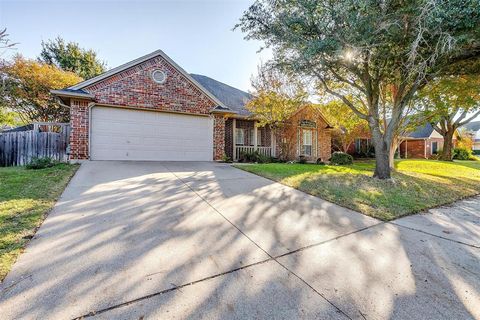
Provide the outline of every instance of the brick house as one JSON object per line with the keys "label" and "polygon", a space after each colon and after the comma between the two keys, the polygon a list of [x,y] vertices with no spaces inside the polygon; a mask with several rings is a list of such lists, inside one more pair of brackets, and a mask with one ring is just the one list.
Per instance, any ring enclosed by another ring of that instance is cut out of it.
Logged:
{"label": "brick house", "polygon": [[284,132],[275,134],[269,127],[259,128],[253,115],[244,108],[251,96],[247,93],[202,75],[189,74],[161,51],[154,52],[112,69],[98,76],[62,90],[52,90],[65,107],[69,107],[71,116],[70,159],[74,161],[89,160],[201,161],[221,160],[226,155],[236,160],[241,152],[257,151],[265,155],[278,156],[286,142],[295,148],[289,151],[288,158],[295,158],[302,154],[313,161],[319,158],[327,161],[330,157],[330,139],[329,126],[320,114],[305,107],[292,118]]}
{"label": "brick house", "polygon": [[[434,129],[430,123],[426,123],[425,125],[419,126],[413,131],[400,138],[402,142],[397,150],[398,154],[401,158],[425,158],[427,159],[431,157],[443,148],[443,137]],[[374,155],[374,151],[370,136],[364,136],[356,139],[354,144],[349,149],[347,152],[355,156],[370,155]]]}
{"label": "brick house", "polygon": [[443,149],[443,137],[434,129],[430,123],[425,124],[425,125],[417,127],[414,131],[403,137],[398,151],[401,158],[423,158],[427,159],[431,157],[439,151]]}

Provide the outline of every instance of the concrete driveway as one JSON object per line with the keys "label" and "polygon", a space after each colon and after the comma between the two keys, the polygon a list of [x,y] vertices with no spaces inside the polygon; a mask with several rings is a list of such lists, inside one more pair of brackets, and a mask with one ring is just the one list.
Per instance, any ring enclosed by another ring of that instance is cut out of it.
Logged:
{"label": "concrete driveway", "polygon": [[384,223],[224,164],[205,163],[105,162],[84,162],[45,222],[0,287],[1,319],[71,319],[75,318],[122,319],[238,319],[242,318],[313,319],[384,319],[388,318],[457,319],[480,318],[480,198],[472,199],[422,215],[412,216],[389,223]]}

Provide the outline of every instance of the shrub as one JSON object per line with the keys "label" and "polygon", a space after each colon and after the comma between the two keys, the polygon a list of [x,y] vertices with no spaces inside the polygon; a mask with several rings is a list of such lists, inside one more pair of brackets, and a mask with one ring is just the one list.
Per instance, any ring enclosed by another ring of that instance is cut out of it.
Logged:
{"label": "shrub", "polygon": [[326,165],[326,163],[325,162],[320,159],[322,158],[318,158],[316,161],[316,164],[319,165]]}
{"label": "shrub", "polygon": [[51,158],[46,157],[44,158],[39,158],[35,157],[31,159],[31,160],[26,166],[27,169],[42,169],[55,166],[58,162],[54,160]]}
{"label": "shrub", "polygon": [[472,151],[468,149],[464,148],[454,148],[453,151],[453,159],[462,160],[470,160],[473,156]]}
{"label": "shrub", "polygon": [[263,163],[267,163],[272,162],[272,158],[259,153],[258,151],[253,151],[255,152],[241,152],[239,156],[239,162],[250,162]]}
{"label": "shrub", "polygon": [[232,161],[230,157],[225,154],[223,154],[222,158],[222,162],[229,163],[233,162]]}
{"label": "shrub", "polygon": [[346,153],[342,152],[334,152],[331,157],[330,162],[335,165],[348,165],[353,164],[353,157],[350,155]]}
{"label": "shrub", "polygon": [[300,157],[299,155],[299,158],[298,163],[303,164],[305,164],[307,161],[306,157],[301,155]]}

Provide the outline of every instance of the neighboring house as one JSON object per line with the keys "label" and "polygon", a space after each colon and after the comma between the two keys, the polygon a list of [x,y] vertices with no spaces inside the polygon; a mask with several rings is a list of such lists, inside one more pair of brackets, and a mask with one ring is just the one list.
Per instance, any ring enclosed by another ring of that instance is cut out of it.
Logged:
{"label": "neighboring house", "polygon": [[418,126],[415,130],[404,137],[400,139],[404,141],[400,145],[399,149],[399,153],[400,157],[405,158],[430,158],[433,154],[437,154],[441,150],[443,149],[443,137],[434,129],[430,123],[428,123],[422,126]]}
{"label": "neighboring house", "polygon": [[[430,158],[433,154],[437,154],[443,147],[443,137],[434,129],[430,123],[418,127],[413,131],[400,138],[401,142],[397,151],[401,158]],[[355,156],[374,156],[374,151],[370,136],[366,136],[355,139],[355,143],[349,148],[348,153],[349,153]]]}
{"label": "neighboring house", "polygon": [[471,134],[474,141],[473,148],[472,148],[475,153],[480,153],[480,121],[476,121],[465,124],[462,128],[464,129]]}
{"label": "neighboring house", "polygon": [[278,156],[281,150],[280,146],[287,142],[295,148],[296,152],[289,154],[290,159],[305,154],[309,160],[314,161],[319,158],[326,162],[330,157],[330,133],[329,126],[318,112],[311,112],[309,107],[302,108],[289,122],[287,132],[295,132],[287,137],[274,135],[269,127],[259,128],[254,117],[244,106],[252,97],[247,93],[207,77],[187,73],[164,53],[159,50],[65,89],[52,91],[70,110],[71,119],[70,156],[71,160],[152,160],[175,161],[202,161],[221,160],[225,155],[237,160],[242,151],[249,152],[257,151],[266,155]]}
{"label": "neighboring house", "polygon": [[374,151],[373,144],[371,140],[370,135],[363,135],[365,136],[358,137],[353,141],[355,142],[351,144],[348,149],[347,152],[353,156],[358,157],[374,157]]}

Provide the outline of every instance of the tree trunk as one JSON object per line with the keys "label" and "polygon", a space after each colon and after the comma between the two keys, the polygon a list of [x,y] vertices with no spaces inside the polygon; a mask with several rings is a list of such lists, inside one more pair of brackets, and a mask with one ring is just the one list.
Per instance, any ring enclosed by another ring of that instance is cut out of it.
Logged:
{"label": "tree trunk", "polygon": [[373,177],[380,179],[391,179],[390,154],[390,148],[392,144],[392,141],[385,141],[386,136],[381,132],[378,121],[373,118],[368,119],[373,143],[374,143],[376,164],[374,173]]}
{"label": "tree trunk", "polygon": [[382,141],[379,143],[375,143],[375,154],[376,164],[374,173],[374,177],[380,179],[390,179],[391,177],[390,157],[390,153],[385,143]]}
{"label": "tree trunk", "polygon": [[399,139],[397,138],[393,138],[389,152],[389,165],[392,170],[394,170],[395,167],[394,166],[395,154],[397,149],[399,145]]}
{"label": "tree trunk", "polygon": [[452,156],[453,142],[453,137],[455,130],[448,130],[443,136],[444,140],[443,149],[441,153],[440,160],[445,161],[452,161],[453,155]]}

